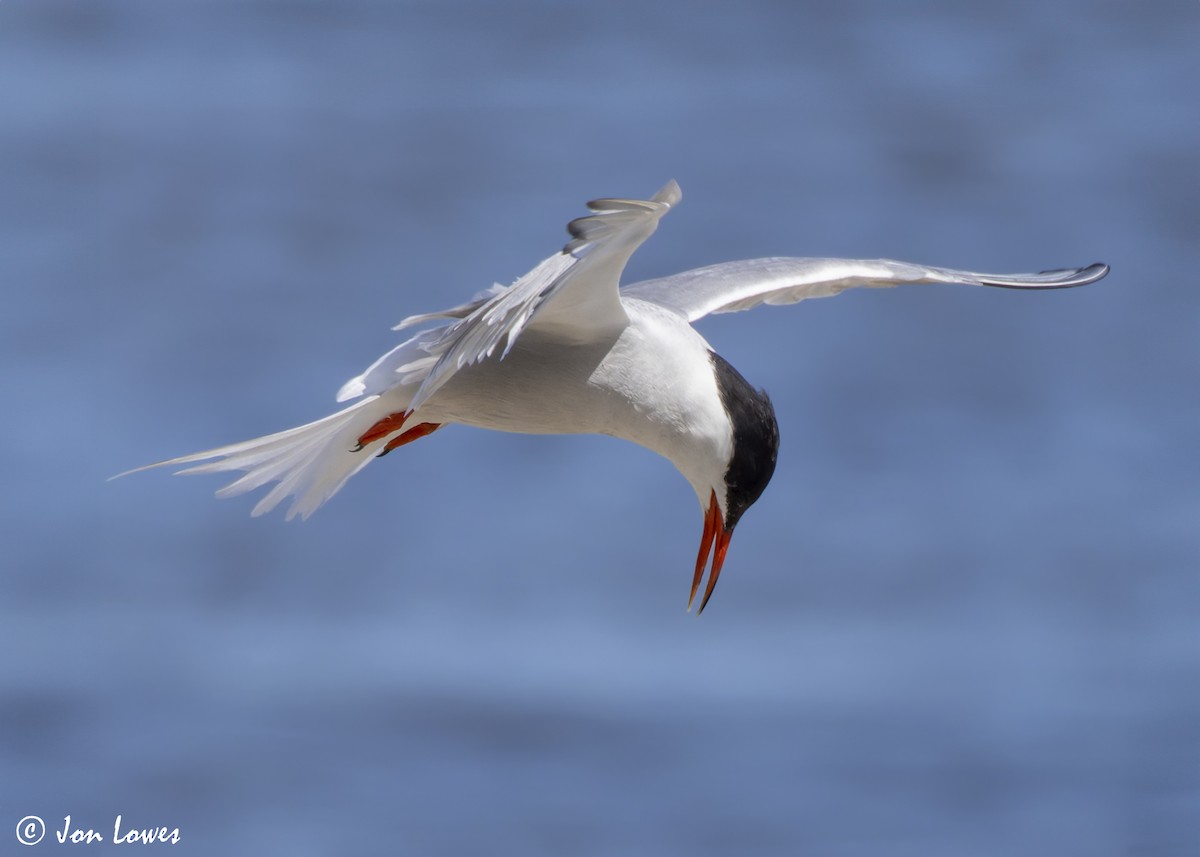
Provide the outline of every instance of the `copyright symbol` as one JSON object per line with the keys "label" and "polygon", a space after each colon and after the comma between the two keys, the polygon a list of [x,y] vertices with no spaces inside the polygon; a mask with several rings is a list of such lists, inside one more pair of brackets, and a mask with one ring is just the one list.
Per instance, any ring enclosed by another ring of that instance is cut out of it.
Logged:
{"label": "copyright symbol", "polygon": [[38,844],[45,835],[45,822],[39,817],[31,815],[20,820],[16,827],[16,838],[21,845],[31,846]]}

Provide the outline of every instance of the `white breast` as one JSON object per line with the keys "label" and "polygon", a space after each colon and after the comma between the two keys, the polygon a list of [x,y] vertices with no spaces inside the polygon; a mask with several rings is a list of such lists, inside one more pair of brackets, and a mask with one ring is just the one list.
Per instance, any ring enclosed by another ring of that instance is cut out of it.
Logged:
{"label": "white breast", "polygon": [[588,344],[568,343],[533,328],[527,330],[504,360],[488,360],[461,370],[419,411],[422,421],[455,422],[489,429],[522,433],[557,434],[597,433],[623,438],[648,448],[671,460],[692,484],[704,505],[712,488],[719,485],[732,451],[732,429],[720,399],[706,341],[677,313],[652,304],[631,300],[625,304],[631,323],[610,339]]}

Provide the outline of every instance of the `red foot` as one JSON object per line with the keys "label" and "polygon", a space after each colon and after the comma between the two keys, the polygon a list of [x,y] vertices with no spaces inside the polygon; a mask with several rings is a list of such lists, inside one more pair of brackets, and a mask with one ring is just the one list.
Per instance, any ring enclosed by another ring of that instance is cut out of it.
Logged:
{"label": "red foot", "polygon": [[419,439],[428,435],[440,428],[442,424],[425,422],[418,424],[402,433],[388,442],[380,452],[379,456],[385,455],[398,447]]}
{"label": "red foot", "polygon": [[368,444],[383,438],[402,427],[409,415],[408,411],[391,413],[384,417],[371,426],[357,441],[358,445],[357,449],[361,449]]}

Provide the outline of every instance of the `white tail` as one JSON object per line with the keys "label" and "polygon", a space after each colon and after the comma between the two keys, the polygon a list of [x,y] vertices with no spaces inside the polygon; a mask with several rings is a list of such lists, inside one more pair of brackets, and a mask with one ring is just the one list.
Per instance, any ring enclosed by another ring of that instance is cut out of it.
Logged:
{"label": "white tail", "polygon": [[266,436],[154,463],[119,474],[114,478],[158,467],[204,462],[177,472],[183,474],[244,471],[244,475],[215,492],[221,498],[239,495],[272,482],[278,482],[252,509],[253,517],[269,512],[289,496],[295,497],[286,514],[288,521],[297,515],[307,518],[375,457],[401,427],[398,421],[391,431],[360,446],[359,439],[389,415],[408,411],[414,394],[438,358],[429,353],[429,344],[438,340],[441,328],[420,332],[379,358],[363,373],[347,382],[338,393],[338,402],[363,396],[351,406],[314,422]]}
{"label": "white tail", "polygon": [[122,473],[118,476],[158,467],[205,462],[179,471],[186,474],[245,471],[244,475],[215,492],[221,498],[239,495],[271,482],[278,482],[254,507],[251,515],[258,516],[271,510],[287,497],[295,497],[285,517],[289,520],[297,515],[306,518],[341,488],[347,480],[370,462],[386,442],[383,437],[357,449],[358,439],[378,421],[395,410],[391,396],[384,402],[374,394],[343,410],[311,423],[262,437],[159,462]]}

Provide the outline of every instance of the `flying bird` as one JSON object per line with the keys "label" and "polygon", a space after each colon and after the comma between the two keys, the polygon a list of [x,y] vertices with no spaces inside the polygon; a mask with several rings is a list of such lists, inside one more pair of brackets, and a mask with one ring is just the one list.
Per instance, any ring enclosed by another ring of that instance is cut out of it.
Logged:
{"label": "flying bird", "polygon": [[672,180],[650,199],[600,199],[587,203],[591,213],[568,223],[569,243],[509,286],[496,285],[461,306],[406,318],[393,329],[423,327],[340,388],[336,401],[354,403],[322,419],[278,433],[128,470],[193,464],[179,473],[245,472],[216,495],[228,498],[275,482],[251,513],[261,515],[291,497],[287,518],[309,516],[370,461],[454,423],[501,431],[538,434],[604,434],[632,441],[669,459],[693,487],[703,512],[703,530],[688,602],[691,609],[706,568],[710,569],[698,613],[704,609],[719,578],[734,529],[747,509],[759,499],[775,470],[779,433],[773,405],[690,326],[704,316],[835,295],[849,288],[944,283],[1023,289],[1057,289],[1093,283],[1109,273],[1106,264],[1028,274],[984,274],[884,260],[773,257],[722,263],[620,287],[621,274],[632,253],[656,230],[659,220],[682,199],[679,186]]}

